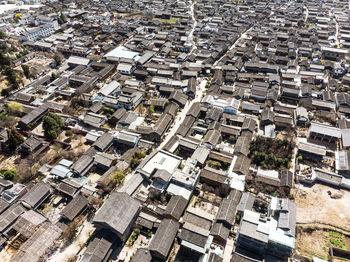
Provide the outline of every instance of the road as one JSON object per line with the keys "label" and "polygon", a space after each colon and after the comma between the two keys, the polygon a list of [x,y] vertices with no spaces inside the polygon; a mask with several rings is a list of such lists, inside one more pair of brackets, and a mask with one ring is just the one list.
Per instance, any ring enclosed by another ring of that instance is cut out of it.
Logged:
{"label": "road", "polygon": [[[167,133],[162,143],[160,144],[159,149],[162,149],[175,134],[177,130],[180,126],[184,120],[189,110],[194,103],[199,102],[200,102],[203,97],[205,93],[205,88],[207,81],[207,79],[203,78],[199,78],[198,84],[196,90],[196,97],[192,100],[188,100],[185,106],[181,111],[175,118],[173,125]],[[190,54],[194,52],[193,51],[197,49],[196,43],[193,40],[193,34],[195,29],[197,25],[197,21],[195,18],[194,13],[194,9],[196,2],[195,0],[191,5],[190,7],[190,11],[192,18],[194,22],[193,23],[192,28],[188,36],[189,40],[193,45],[193,47],[190,53]]]}
{"label": "road", "polygon": [[[196,95],[195,99],[192,100],[187,102],[185,106],[182,110],[176,117],[173,125],[168,132],[165,137],[162,143],[160,144],[159,149],[162,149],[169,141],[175,134],[178,128],[180,127],[186,116],[188,111],[195,102],[200,102],[203,97],[205,93],[206,88],[205,88],[207,81],[206,79],[202,78],[203,79],[199,79],[199,83],[197,86]],[[234,48],[235,48],[242,38],[245,38],[248,32],[252,29],[255,24],[254,24],[243,33],[239,36],[239,37],[231,46],[225,54],[213,64],[216,66],[226,54]],[[191,12],[192,17],[194,21],[192,29],[189,35],[190,38],[193,38],[193,33],[197,24],[197,22],[194,15],[194,7],[196,2],[192,2],[194,3],[190,6]],[[196,49],[196,45],[194,45],[193,49],[190,51],[192,52]],[[275,14],[272,11],[270,15],[271,15]]]}
{"label": "road", "polygon": [[193,40],[193,36],[195,29],[197,25],[197,21],[194,14],[194,7],[196,3],[196,1],[195,1],[191,4],[190,9],[190,11],[192,18],[194,22],[193,23],[192,29],[189,34],[188,37],[188,38],[192,45],[192,48],[189,54],[190,56],[197,48],[195,41]]}
{"label": "road", "polygon": [[196,97],[192,100],[188,100],[185,106],[180,113],[178,113],[174,121],[174,123],[170,130],[168,132],[165,138],[161,144],[160,144],[159,148],[162,149],[175,134],[177,130],[180,126],[184,120],[189,110],[194,103],[199,102],[200,102],[203,97],[205,93],[206,88],[205,88],[207,81],[206,79],[200,79],[199,85],[197,87],[196,93]]}
{"label": "road", "polygon": [[232,253],[233,251],[234,243],[234,239],[231,237],[230,236],[227,240],[227,241],[224,251],[223,258],[223,262],[230,262],[231,260]]}
{"label": "road", "polygon": [[306,5],[304,6],[306,10],[305,18],[304,22],[306,23],[308,19],[309,13],[308,7]]}
{"label": "road", "polygon": [[[227,53],[228,52],[234,49],[239,42],[240,44],[240,40],[245,38],[247,36],[247,32],[248,34],[256,24],[253,24],[253,25],[246,30],[246,31],[241,34],[240,35],[237,39],[231,46],[225,54],[213,64],[215,66],[224,58]],[[274,12],[271,12],[264,20],[274,14]]]}
{"label": "road", "polygon": [[85,221],[82,227],[78,233],[76,239],[68,246],[64,248],[59,248],[51,257],[49,261],[52,262],[58,262],[67,261],[73,257],[76,257],[78,253],[81,249],[81,246],[85,244],[94,230],[93,226],[90,222],[86,221]]}

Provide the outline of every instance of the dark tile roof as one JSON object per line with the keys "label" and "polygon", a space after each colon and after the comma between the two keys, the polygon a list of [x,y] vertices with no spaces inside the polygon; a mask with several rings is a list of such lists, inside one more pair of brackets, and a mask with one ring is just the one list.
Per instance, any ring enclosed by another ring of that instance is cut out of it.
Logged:
{"label": "dark tile roof", "polygon": [[111,253],[112,246],[116,238],[115,237],[110,231],[104,230],[100,230],[93,238],[89,243],[85,251],[81,260],[83,262],[100,262],[107,261]]}
{"label": "dark tile roof", "polygon": [[204,143],[207,143],[213,146],[215,146],[218,142],[221,136],[221,133],[217,130],[209,130],[205,136],[204,139]]}
{"label": "dark tile roof", "polygon": [[219,222],[215,222],[217,223],[214,223],[212,228],[210,234],[217,238],[219,238],[221,240],[226,241],[229,235],[230,231],[230,226],[224,225],[226,224]]}
{"label": "dark tile roof", "polygon": [[45,105],[43,105],[39,107],[32,110],[32,111],[21,118],[21,122],[26,125],[27,125],[35,121],[36,121],[42,117],[47,113],[48,113],[48,107]]}
{"label": "dark tile roof", "polygon": [[20,204],[15,204],[10,207],[4,212],[0,215],[0,232],[3,233],[9,226],[13,224],[20,215],[26,211],[26,209]]}
{"label": "dark tile roof", "polygon": [[216,221],[219,221],[225,223],[232,226],[235,220],[235,217],[238,205],[242,195],[242,192],[241,192],[237,190],[232,190],[230,194],[230,198],[223,199],[221,203],[216,217]]}
{"label": "dark tile roof", "polygon": [[110,196],[104,203],[101,208],[97,211],[93,220],[94,224],[102,227],[103,228],[109,229],[119,235],[120,238],[124,238],[129,228],[130,224],[132,224],[136,218],[140,210],[140,203],[136,200],[127,194],[118,192],[113,192]]}
{"label": "dark tile roof", "polygon": [[61,215],[71,221],[77,216],[87,207],[88,201],[85,197],[81,195],[78,195],[74,197],[68,204],[60,213]]}
{"label": "dark tile roof", "polygon": [[163,219],[157,230],[155,235],[152,239],[150,244],[149,245],[149,250],[152,252],[153,256],[158,257],[162,259],[164,259],[167,257],[170,250],[172,246],[178,230],[180,226],[178,222],[171,219]]}
{"label": "dark tile roof", "polygon": [[210,253],[210,255],[208,261],[209,262],[222,262],[223,260],[221,257],[214,253]]}
{"label": "dark tile roof", "polygon": [[233,167],[233,171],[236,172],[240,173],[244,175],[248,175],[249,174],[249,170],[251,162],[251,160],[247,157],[243,155],[238,155]]}
{"label": "dark tile roof", "polygon": [[280,177],[280,186],[283,187],[287,187],[292,188],[293,184],[293,173],[291,171],[287,170],[282,170],[279,175]]}
{"label": "dark tile roof", "polygon": [[35,184],[33,188],[30,189],[28,193],[21,198],[21,201],[33,208],[36,208],[42,204],[51,194],[52,189],[50,185],[43,182],[38,182],[40,183]]}
{"label": "dark tile roof", "polygon": [[103,151],[107,150],[110,145],[112,144],[113,140],[113,136],[109,133],[106,132],[100,136],[94,143],[93,146],[97,149],[101,151]]}
{"label": "dark tile roof", "polygon": [[200,110],[201,107],[199,102],[197,102],[193,104],[187,113],[187,116],[190,115],[194,117],[195,118],[197,118],[199,116]]}
{"label": "dark tile roof", "polygon": [[252,210],[255,199],[255,196],[248,192],[244,192],[237,207],[237,211],[241,211],[242,213],[245,209],[249,210]]}
{"label": "dark tile roof", "polygon": [[73,171],[81,176],[83,176],[86,172],[90,171],[89,170],[93,165],[94,161],[93,157],[90,156],[86,154],[83,154],[76,162],[75,161],[71,167],[71,168]]}
{"label": "dark tile roof", "polygon": [[150,262],[152,261],[152,257],[150,251],[148,249],[144,248],[139,248],[136,252],[134,256],[131,261],[132,262]]}
{"label": "dark tile roof", "polygon": [[187,205],[188,201],[184,197],[180,196],[172,196],[166,208],[165,215],[172,217],[177,220],[179,220],[181,217]]}
{"label": "dark tile roof", "polygon": [[235,153],[240,153],[246,156],[248,155],[249,151],[249,146],[252,139],[252,133],[250,132],[245,132],[239,137],[238,138],[235,147]]}

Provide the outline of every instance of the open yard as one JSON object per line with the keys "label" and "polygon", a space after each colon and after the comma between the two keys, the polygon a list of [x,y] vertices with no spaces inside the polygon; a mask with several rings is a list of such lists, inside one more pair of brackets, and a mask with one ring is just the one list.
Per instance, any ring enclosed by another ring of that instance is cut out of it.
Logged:
{"label": "open yard", "polygon": [[316,183],[314,186],[308,187],[302,185],[298,185],[298,188],[295,193],[295,200],[297,204],[297,223],[318,223],[331,225],[342,228],[346,230],[350,230],[350,210],[349,206],[350,200],[350,191],[340,190]]}
{"label": "open yard", "polygon": [[335,231],[331,231],[315,230],[311,232],[307,232],[298,230],[296,244],[296,248],[298,252],[302,255],[310,258],[313,256],[327,260],[329,259],[329,249],[331,246],[346,249],[350,249],[350,238],[343,235]]}
{"label": "open yard", "polygon": [[155,18],[152,20],[156,20],[162,23],[169,24],[173,25],[176,24],[179,19],[180,18],[170,17],[172,18],[168,19]]}
{"label": "open yard", "polygon": [[273,169],[278,170],[284,168],[288,168],[291,160],[294,147],[294,143],[290,142],[286,140],[275,139],[258,136],[256,139],[251,142],[250,147],[250,156],[253,163],[259,166],[264,169]]}

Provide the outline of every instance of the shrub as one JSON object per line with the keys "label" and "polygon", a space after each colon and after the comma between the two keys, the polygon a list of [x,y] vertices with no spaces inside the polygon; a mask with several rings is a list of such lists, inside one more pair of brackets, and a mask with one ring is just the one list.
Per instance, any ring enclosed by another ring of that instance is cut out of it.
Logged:
{"label": "shrub", "polygon": [[43,125],[44,133],[45,137],[52,139],[56,139],[57,137],[57,133],[64,125],[64,124],[60,116],[56,114],[52,113],[50,113],[44,117],[43,120]]}
{"label": "shrub", "polygon": [[118,186],[123,184],[125,180],[125,176],[126,176],[123,172],[119,171],[116,171],[111,177],[112,183],[114,186]]}
{"label": "shrub", "polygon": [[256,139],[251,142],[249,147],[250,153],[250,157],[253,163],[265,169],[275,169],[288,168],[292,157],[293,147],[294,149],[294,144],[286,140],[272,139],[258,136]]}
{"label": "shrub", "polygon": [[18,177],[18,176],[15,170],[11,170],[10,169],[2,171],[2,174],[5,180],[9,180],[12,181]]}
{"label": "shrub", "polygon": [[7,108],[8,112],[12,115],[16,115],[19,114],[23,112],[23,108],[22,104],[21,104],[17,102],[11,102],[7,104]]}
{"label": "shrub", "polygon": [[8,136],[9,144],[11,149],[16,149],[17,147],[18,146],[24,142],[24,139],[22,135],[14,128],[10,129],[12,130],[8,130]]}
{"label": "shrub", "polygon": [[221,163],[219,161],[209,160],[208,160],[207,164],[211,167],[219,169],[221,168]]}
{"label": "shrub", "polygon": [[71,130],[67,130],[65,133],[65,134],[67,137],[71,137],[73,134]]}
{"label": "shrub", "polygon": [[6,88],[1,90],[1,95],[6,97],[7,96],[10,94],[10,88]]}

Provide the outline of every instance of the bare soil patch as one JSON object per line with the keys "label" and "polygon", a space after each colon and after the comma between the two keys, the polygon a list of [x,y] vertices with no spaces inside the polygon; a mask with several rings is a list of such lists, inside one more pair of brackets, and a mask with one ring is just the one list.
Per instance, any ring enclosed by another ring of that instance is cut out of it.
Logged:
{"label": "bare soil patch", "polygon": [[320,223],[330,225],[347,230],[350,230],[350,210],[349,206],[350,200],[350,192],[345,190],[340,190],[320,184],[315,184],[310,187],[298,185],[298,188],[294,194],[297,205],[297,223]]}

